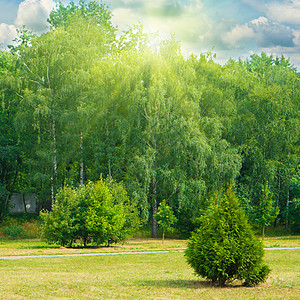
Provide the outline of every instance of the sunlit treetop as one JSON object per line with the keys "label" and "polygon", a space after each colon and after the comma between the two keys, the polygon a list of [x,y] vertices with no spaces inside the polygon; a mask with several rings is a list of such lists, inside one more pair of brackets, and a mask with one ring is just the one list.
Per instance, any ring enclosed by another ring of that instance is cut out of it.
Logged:
{"label": "sunlit treetop", "polygon": [[93,20],[97,24],[104,27],[115,30],[111,22],[111,12],[106,5],[98,1],[92,1],[87,3],[83,0],[79,0],[79,5],[76,5],[72,0],[68,5],[64,6],[61,2],[58,2],[55,8],[51,11],[49,16],[48,21],[52,28],[57,28],[63,26],[67,26],[72,18],[76,16],[81,16],[86,19]]}

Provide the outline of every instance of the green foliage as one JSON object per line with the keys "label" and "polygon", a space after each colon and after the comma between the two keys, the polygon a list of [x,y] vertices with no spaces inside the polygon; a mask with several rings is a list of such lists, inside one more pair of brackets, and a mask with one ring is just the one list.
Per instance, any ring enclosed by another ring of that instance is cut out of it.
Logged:
{"label": "green foliage", "polygon": [[262,236],[264,236],[264,233],[265,227],[270,226],[277,216],[279,212],[279,208],[274,205],[276,205],[274,200],[273,199],[273,195],[269,188],[268,183],[265,183],[265,184],[262,189],[262,193],[259,206],[257,207],[256,216],[256,222],[262,229]]}
{"label": "green foliage", "polygon": [[2,230],[4,236],[12,239],[21,238],[25,238],[26,236],[26,231],[25,231],[23,226],[15,224],[12,224],[8,226],[5,226]]}
{"label": "green foliage", "polygon": [[261,243],[254,235],[249,225],[246,217],[241,207],[238,199],[230,187],[226,192],[223,192],[214,199],[216,203],[213,202],[202,217],[200,227],[191,237],[188,242],[186,253],[187,262],[194,268],[196,274],[204,277],[218,283],[222,286],[227,282],[234,279],[244,280],[244,285],[255,285],[264,280],[270,271],[270,269],[262,263],[263,251],[263,247]]}
{"label": "green foliage", "polygon": [[171,207],[166,204],[166,200],[163,200],[160,204],[157,211],[156,216],[157,222],[159,227],[161,227],[163,231],[163,241],[164,239],[164,235],[166,231],[172,231],[173,229],[173,225],[177,222],[177,218],[175,216],[173,211]]}
{"label": "green foliage", "polygon": [[36,215],[21,215],[19,216],[18,215],[14,216],[6,217],[4,221],[3,221],[1,225],[0,230],[1,235],[10,239],[25,239],[40,238],[40,231],[39,222]]}
{"label": "green foliage", "polygon": [[300,234],[300,172],[299,170],[291,180],[291,186],[292,196],[293,198],[290,204],[290,221],[291,229],[292,233],[296,234]]}
{"label": "green foliage", "polygon": [[125,224],[126,218],[123,203],[117,203],[115,198],[113,198],[108,186],[101,180],[97,182],[93,188],[93,194],[89,200],[86,222],[87,228],[91,235],[91,238],[98,244],[104,244],[108,245],[119,241],[120,233]]}
{"label": "green foliage", "polygon": [[19,50],[21,50],[24,48],[31,46],[31,42],[34,37],[36,36],[31,30],[27,29],[25,25],[24,26],[23,24],[22,29],[16,29],[18,35],[19,36],[12,41],[15,42],[16,45],[8,45],[8,48],[12,54],[18,54],[19,52]]}
{"label": "green foliage", "polygon": [[74,241],[78,238],[77,233],[78,228],[76,227],[78,212],[76,211],[78,207],[76,199],[76,190],[69,187],[66,187],[57,194],[55,203],[53,206],[53,211],[49,212],[45,211],[40,214],[42,222],[42,238],[51,243],[54,242],[64,246],[68,244],[71,246]]}
{"label": "green foliage", "polygon": [[89,20],[93,20],[96,24],[102,26],[112,29],[111,18],[111,11],[104,4],[99,1],[91,1],[87,2],[83,0],[79,0],[79,5],[77,5],[72,1],[67,5],[65,6],[60,2],[57,3],[56,8],[51,11],[48,21],[50,25],[54,28],[62,27],[66,27],[73,21],[72,18],[80,16],[84,18]]}
{"label": "green foliage", "polygon": [[11,73],[14,65],[12,57],[7,53],[0,51],[0,129],[0,204],[0,221],[3,221],[9,211],[9,197],[16,187],[17,183],[18,175],[20,171],[21,157],[21,146],[19,142],[17,133],[14,124],[15,113],[18,108],[18,103],[16,103],[14,94],[15,82]]}
{"label": "green foliage", "polygon": [[290,222],[291,230],[293,234],[299,234],[300,232],[300,198],[294,198],[290,203]]}
{"label": "green foliage", "polygon": [[[130,198],[135,200],[143,222],[150,222],[149,217],[153,217],[153,232],[157,229],[155,219],[157,205],[166,199],[179,220],[176,226],[187,237],[195,226],[199,216],[207,207],[207,199],[223,186],[236,183],[245,209],[262,224],[271,223],[266,214],[266,206],[261,206],[261,188],[267,181],[270,193],[280,212],[274,221],[278,223],[296,224],[297,205],[291,189],[291,179],[295,176],[299,159],[299,135],[300,131],[299,104],[299,75],[288,59],[254,54],[245,62],[229,60],[224,66],[215,63],[212,52],[186,58],[182,55],[179,42],[172,37],[162,41],[155,36],[145,34],[141,25],[135,26],[117,36],[116,29],[111,22],[111,11],[100,1],[81,1],[66,4],[58,3],[49,16],[50,31],[38,36],[23,28],[10,52],[0,53],[0,141],[0,220],[8,211],[11,192],[35,191],[41,203],[45,200],[54,200],[56,192],[64,185],[75,185],[81,182],[95,181],[103,174],[118,181],[123,181]],[[105,232],[119,231],[118,227],[107,228],[102,217],[97,226],[90,214],[89,228]],[[87,242],[86,228],[78,235]],[[82,210],[87,214],[86,201],[81,201]],[[110,215],[109,202],[101,198]],[[70,214],[67,223],[76,223]],[[95,210],[101,212],[95,201]],[[110,241],[116,239],[111,234]],[[105,199],[111,199],[108,193]],[[120,215],[127,212],[120,210]],[[66,232],[66,236],[74,234]]]}
{"label": "green foliage", "polygon": [[139,225],[139,220],[137,210],[134,203],[130,201],[122,184],[111,181],[105,181],[102,179],[95,183],[89,182],[81,188],[64,187],[57,194],[55,203],[51,212],[41,212],[41,218],[43,223],[42,228],[42,236],[47,242],[59,244],[63,246],[68,245],[70,246],[79,239],[83,242],[84,246],[91,242],[108,245],[126,240],[135,231]]}

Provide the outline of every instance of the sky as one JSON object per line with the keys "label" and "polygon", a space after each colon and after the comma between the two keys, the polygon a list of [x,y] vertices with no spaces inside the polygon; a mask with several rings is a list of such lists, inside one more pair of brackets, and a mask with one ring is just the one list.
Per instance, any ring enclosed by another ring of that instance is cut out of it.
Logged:
{"label": "sky", "polygon": [[[223,64],[229,59],[248,58],[251,54],[265,52],[270,55],[279,56],[283,55],[290,58],[292,64],[300,71],[300,0],[158,0],[109,0],[104,2],[109,6],[113,14],[112,21],[122,31],[135,24],[142,23],[146,32],[159,32],[162,38],[167,38],[173,33],[182,44],[182,52],[186,55],[193,54],[197,55],[210,51],[216,54],[216,61]],[[0,44],[4,47],[16,37],[16,30],[24,24],[36,32],[41,33],[46,30],[47,26],[46,20],[50,12],[58,1],[52,0],[0,0]],[[62,0],[63,5],[69,2]]]}

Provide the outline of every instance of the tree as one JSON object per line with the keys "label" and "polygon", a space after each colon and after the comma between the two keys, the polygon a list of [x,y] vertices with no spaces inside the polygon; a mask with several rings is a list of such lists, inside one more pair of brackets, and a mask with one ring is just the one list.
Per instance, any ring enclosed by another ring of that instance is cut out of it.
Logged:
{"label": "tree", "polygon": [[113,31],[112,27],[101,26],[92,18],[94,8],[100,14],[101,9],[105,10],[105,6],[95,6],[89,5],[84,9],[84,2],[81,0],[82,12],[69,17],[66,26],[57,26],[39,37],[32,38],[29,46],[18,48],[17,56],[22,84],[20,107],[16,115],[17,131],[20,136],[26,136],[24,147],[26,160],[28,164],[30,185],[45,193],[39,193],[39,199],[51,198],[54,203],[56,192],[64,182],[71,183],[79,181],[83,184],[84,165],[85,125],[84,117],[81,113],[82,107],[87,99],[87,93],[91,79],[89,72],[94,62],[110,53],[112,46],[112,35],[107,33]]}
{"label": "tree", "polygon": [[[134,205],[131,205],[126,192],[122,185],[118,186],[115,182],[109,181],[107,183],[101,179],[93,186],[93,192],[90,196],[88,209],[86,219],[86,225],[90,233],[90,236],[95,243],[108,245],[122,241],[128,238],[137,227],[139,223]],[[123,198],[116,198],[120,196]]]}
{"label": "tree", "polygon": [[173,211],[171,207],[167,205],[165,200],[163,200],[160,204],[157,211],[156,215],[158,226],[162,228],[163,232],[162,239],[162,243],[164,243],[165,232],[168,231],[172,231],[173,229],[173,225],[177,222],[177,218],[174,215]]}
{"label": "tree", "polygon": [[235,195],[231,186],[227,190],[216,195],[214,201],[210,206],[202,217],[200,227],[192,236],[188,242],[187,249],[185,254],[188,262],[194,269],[196,274],[204,277],[218,283],[221,287],[227,282],[234,279],[244,280],[244,285],[255,285],[265,280],[270,271],[269,267],[262,263],[263,251],[262,243],[255,237],[249,225],[246,217],[241,207],[238,199]]}
{"label": "tree", "polygon": [[264,237],[265,231],[265,227],[270,226],[277,216],[279,212],[279,208],[274,205],[276,205],[274,200],[273,199],[273,195],[269,188],[269,186],[267,182],[266,182],[263,187],[262,189],[262,193],[259,206],[257,207],[256,216],[256,220],[257,224],[259,224],[262,229],[262,237]]}
{"label": "tree", "polygon": [[276,59],[263,53],[261,55],[253,54],[248,61],[240,62],[241,67],[245,67],[248,72],[244,72],[240,77],[244,81],[238,80],[235,93],[237,114],[230,130],[229,141],[238,146],[243,156],[243,164],[238,181],[242,190],[248,187],[252,205],[258,209],[262,187],[267,181],[280,212],[274,223],[281,222],[288,226],[290,194],[290,180],[294,176],[299,160],[299,149],[297,145],[299,140],[299,77],[296,71],[283,56]]}
{"label": "tree", "polygon": [[19,174],[22,170],[22,141],[19,139],[14,122],[15,117],[18,110],[18,103],[16,93],[14,93],[18,86],[18,82],[15,77],[17,73],[15,62],[11,54],[1,51],[0,52],[0,129],[1,127],[0,134],[0,222],[5,217],[9,210],[9,200],[11,193],[13,193],[18,185],[19,181]]}
{"label": "tree", "polygon": [[98,25],[106,28],[113,35],[116,30],[113,26],[111,22],[111,18],[112,14],[105,4],[98,1],[91,1],[87,2],[83,0],[79,0],[79,5],[76,5],[72,0],[68,5],[64,6],[61,2],[58,2],[56,6],[50,13],[48,20],[48,22],[51,26],[51,27],[56,29],[60,27],[68,27],[69,24],[74,21],[73,19],[80,16],[87,20],[92,21]]}
{"label": "tree", "polygon": [[[90,128],[87,145],[89,154],[88,168],[95,177],[102,173],[124,181],[130,195],[138,201],[142,218],[146,221],[152,217],[152,236],[157,237],[156,213],[160,202],[165,198],[179,218],[186,218],[189,223],[194,223],[198,216],[199,209],[203,203],[204,195],[213,191],[221,184],[233,181],[238,174],[240,166],[240,155],[222,136],[223,125],[212,118],[202,118],[198,107],[202,105],[200,97],[205,85],[198,80],[196,70],[200,69],[200,62],[191,59],[186,62],[180,51],[180,46],[173,38],[157,44],[157,48],[153,49],[146,43],[143,35],[138,31],[126,33],[121,42],[122,51],[116,54],[97,61],[91,73],[93,83],[89,91],[92,95],[84,108]],[[178,222],[183,230],[187,227]]]}

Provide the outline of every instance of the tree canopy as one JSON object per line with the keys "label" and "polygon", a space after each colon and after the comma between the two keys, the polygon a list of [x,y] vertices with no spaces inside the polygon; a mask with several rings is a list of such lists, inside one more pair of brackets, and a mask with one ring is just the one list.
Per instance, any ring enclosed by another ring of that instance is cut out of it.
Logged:
{"label": "tree canopy", "polygon": [[24,29],[11,52],[0,52],[0,142],[0,179],[1,219],[8,209],[10,193],[30,191],[36,193],[40,202],[51,201],[54,205],[57,192],[67,185],[73,186],[99,180],[101,174],[124,184],[130,198],[136,202],[142,220],[153,224],[153,236],[157,235],[156,213],[160,203],[165,199],[178,220],[176,227],[184,235],[188,235],[197,225],[199,217],[207,207],[210,196],[225,186],[233,184],[247,212],[258,210],[263,189],[267,182],[275,206],[280,210],[275,223],[288,224],[293,215],[295,193],[294,182],[299,170],[299,74],[286,58],[255,54],[245,61],[230,60],[223,66],[216,63],[210,53],[186,57],[181,52],[180,43],[173,38],[157,41],[154,48],[151,42],[152,35],[145,34],[141,26],[135,26],[117,36],[117,30],[111,22],[111,12],[105,5],[97,1],[81,2],[77,5],[72,2],[65,6],[60,2],[49,16],[50,30],[37,37]]}

